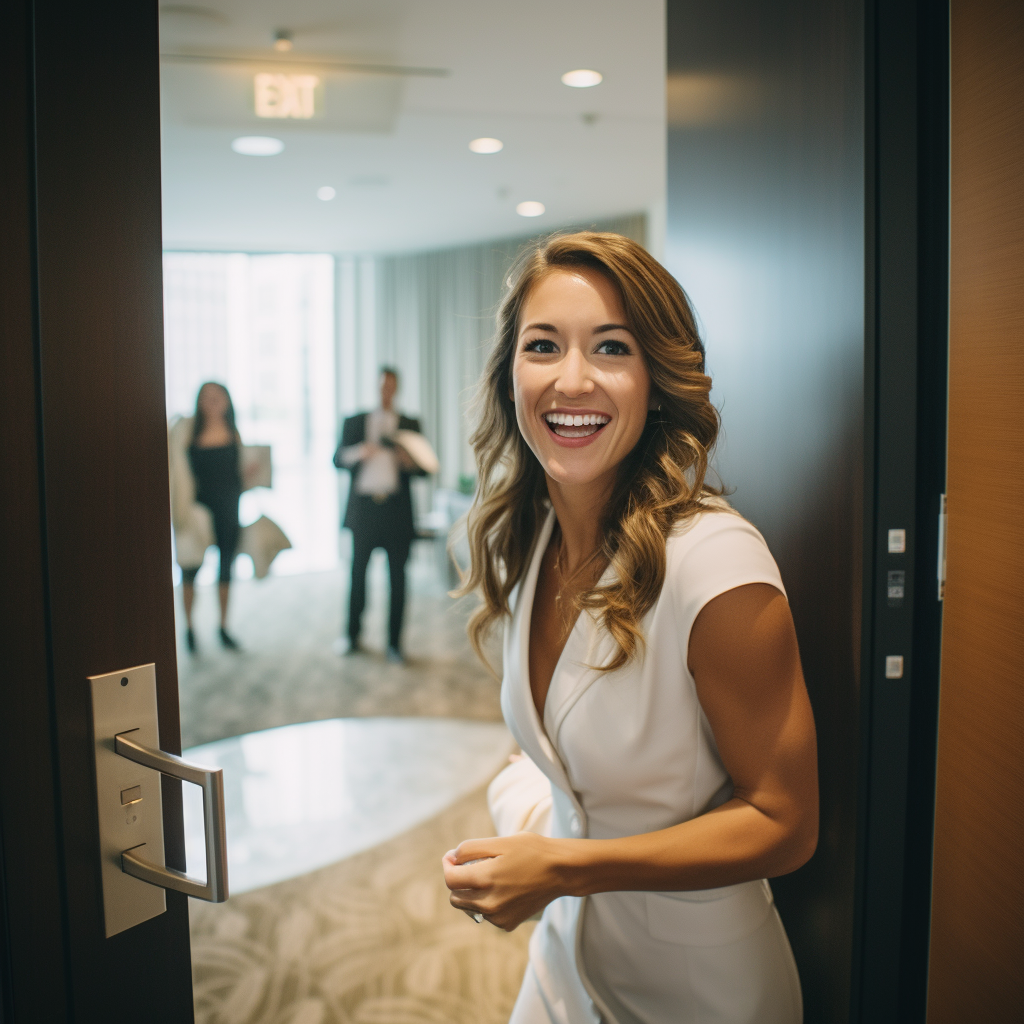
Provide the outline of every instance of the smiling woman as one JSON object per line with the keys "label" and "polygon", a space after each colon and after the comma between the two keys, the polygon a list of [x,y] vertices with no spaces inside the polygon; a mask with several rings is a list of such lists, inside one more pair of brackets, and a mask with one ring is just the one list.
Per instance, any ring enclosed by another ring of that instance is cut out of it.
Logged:
{"label": "smiling woman", "polygon": [[[533,286],[522,309],[523,321],[512,366],[513,393],[519,429],[534,455],[556,487],[566,483],[582,484],[603,494],[610,491],[619,462],[634,448],[645,425],[650,406],[650,377],[637,343],[628,329],[618,289],[603,273],[585,266],[548,274]],[[566,449],[579,453],[569,458]]]}
{"label": "smiling woman", "polygon": [[[596,590],[580,586],[566,606],[599,610],[619,647],[609,667],[618,668],[632,655],[641,636],[637,624],[659,593],[664,577],[664,549],[648,543],[652,531],[663,539],[674,523],[701,509],[701,495],[713,493],[705,483],[709,454],[718,433],[718,413],[709,401],[710,379],[704,372],[704,351],[687,298],[674,280],[642,246],[618,234],[583,232],[554,238],[543,247],[527,251],[510,274],[511,287],[499,312],[499,337],[483,375],[478,429],[473,436],[481,482],[469,527],[474,555],[466,589],[481,587],[486,600],[471,621],[471,636],[478,645],[491,626],[509,611],[509,597],[526,566],[536,532],[545,517],[547,500],[565,484],[582,483],[587,490],[580,507],[602,511],[564,564],[575,568],[600,545],[606,562],[615,565],[617,580]],[[559,438],[543,418],[546,413],[609,415],[612,429],[602,427],[593,450],[568,457],[569,438]]]}
{"label": "smiling woman", "polygon": [[803,1014],[795,964],[766,879],[793,871],[811,857],[817,837],[817,787],[814,727],[784,586],[763,538],[704,481],[718,426],[692,310],[679,284],[640,246],[621,236],[588,232],[554,238],[526,254],[513,272],[482,389],[482,419],[473,440],[482,473],[468,528],[473,558],[465,586],[483,598],[470,630],[476,642],[498,620],[505,626],[501,709],[524,754],[491,787],[499,838],[466,840],[443,858],[452,906],[508,931],[542,910],[511,1024],[680,1024],[798,1024]]}

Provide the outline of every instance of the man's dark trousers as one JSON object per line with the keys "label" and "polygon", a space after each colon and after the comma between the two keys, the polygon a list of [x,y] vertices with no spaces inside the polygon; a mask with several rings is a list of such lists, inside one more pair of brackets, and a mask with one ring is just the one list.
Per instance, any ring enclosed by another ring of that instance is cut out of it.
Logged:
{"label": "man's dark trousers", "polygon": [[[392,533],[389,537],[379,530],[353,529],[353,553],[349,608],[348,635],[353,647],[358,642],[362,615],[365,607],[367,567],[373,550],[380,547],[387,553],[390,581],[390,611],[388,635],[390,648],[399,649],[405,604],[405,569],[410,550],[410,538],[406,535]],[[380,518],[386,523],[391,517],[385,512]],[[396,499],[392,496],[384,505]],[[371,503],[373,498],[364,498]]]}

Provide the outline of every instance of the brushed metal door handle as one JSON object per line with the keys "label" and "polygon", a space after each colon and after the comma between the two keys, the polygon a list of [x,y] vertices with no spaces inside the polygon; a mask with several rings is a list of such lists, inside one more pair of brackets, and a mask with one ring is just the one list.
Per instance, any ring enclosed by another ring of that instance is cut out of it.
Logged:
{"label": "brushed metal door handle", "polygon": [[223,769],[205,767],[191,763],[178,756],[137,742],[132,736],[136,729],[115,735],[115,751],[122,757],[171,777],[200,786],[203,792],[205,836],[206,882],[194,878],[183,872],[151,862],[139,854],[146,844],[121,852],[121,866],[125,873],[157,886],[182,892],[193,897],[216,903],[225,901],[228,897],[226,830]]}

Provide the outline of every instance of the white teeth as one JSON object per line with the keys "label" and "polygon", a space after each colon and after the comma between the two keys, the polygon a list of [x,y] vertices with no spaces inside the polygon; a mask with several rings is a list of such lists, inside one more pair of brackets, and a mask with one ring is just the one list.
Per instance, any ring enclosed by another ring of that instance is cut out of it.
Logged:
{"label": "white teeth", "polygon": [[591,414],[579,415],[560,413],[545,414],[545,418],[551,425],[570,426],[602,426],[608,423],[611,418],[603,414]]}
{"label": "white teeth", "polygon": [[572,414],[551,412],[544,415],[545,420],[553,427],[565,427],[571,429],[585,427],[595,428],[582,434],[565,434],[561,436],[574,437],[587,436],[608,423],[612,417],[604,414]]}

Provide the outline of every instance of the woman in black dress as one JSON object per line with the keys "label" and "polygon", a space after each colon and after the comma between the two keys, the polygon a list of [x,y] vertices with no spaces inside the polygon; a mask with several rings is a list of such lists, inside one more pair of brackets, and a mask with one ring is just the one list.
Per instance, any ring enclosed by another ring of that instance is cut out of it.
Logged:
{"label": "woman in black dress", "polygon": [[[215,542],[220,554],[219,594],[220,604],[220,638],[224,647],[237,651],[238,644],[226,629],[232,565],[237,547],[240,530],[238,508],[242,485],[239,461],[241,441],[236,425],[232,401],[226,387],[214,382],[206,382],[198,392],[191,444],[188,448],[189,463],[195,480],[195,500],[208,508],[212,515]],[[183,569],[183,601],[187,624],[187,640],[190,651],[195,651],[196,645],[191,616],[194,597],[194,584],[197,568]]]}

